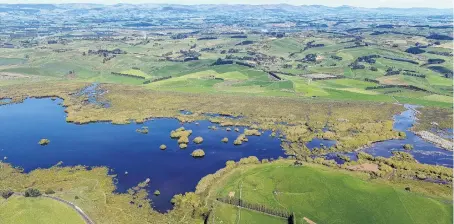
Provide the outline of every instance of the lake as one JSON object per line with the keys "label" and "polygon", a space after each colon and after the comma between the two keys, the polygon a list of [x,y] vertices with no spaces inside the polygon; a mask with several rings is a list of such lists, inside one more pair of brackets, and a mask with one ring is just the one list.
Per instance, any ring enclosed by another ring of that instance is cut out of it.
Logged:
{"label": "lake", "polygon": [[[172,208],[170,199],[176,194],[193,191],[201,178],[224,167],[227,160],[235,160],[254,155],[260,159],[267,158],[277,158],[284,155],[279,139],[270,137],[271,132],[267,131],[261,136],[248,136],[249,141],[234,147],[233,142],[240,133],[232,131],[226,131],[224,127],[211,131],[208,127],[216,124],[204,120],[191,123],[184,123],[184,127],[193,131],[187,149],[179,149],[176,139],[170,139],[170,132],[182,126],[177,119],[156,119],[148,121],[142,124],[114,125],[106,122],[81,125],[65,122],[66,115],[63,107],[58,104],[63,102],[59,99],[55,100],[47,99],[26,99],[23,103],[0,106],[0,158],[8,157],[6,162],[22,167],[27,172],[37,168],[48,168],[62,161],[65,166],[81,165],[92,166],[106,166],[113,169],[112,173],[117,174],[116,183],[119,192],[123,192],[148,178],[152,179],[147,190],[151,193],[157,189],[162,193],[158,196],[150,195],[155,209],[162,212]],[[196,159],[190,155],[192,151],[199,148],[204,150],[206,154],[204,158]],[[136,129],[146,126],[150,129],[148,134],[139,134]],[[37,143],[42,138],[48,138],[51,142],[46,146],[42,146]],[[204,141],[199,146],[191,141],[198,136],[203,137]],[[158,147],[162,144],[168,145],[164,152]],[[229,143],[220,142],[223,137],[229,138]],[[239,126],[241,134],[244,128]]]}

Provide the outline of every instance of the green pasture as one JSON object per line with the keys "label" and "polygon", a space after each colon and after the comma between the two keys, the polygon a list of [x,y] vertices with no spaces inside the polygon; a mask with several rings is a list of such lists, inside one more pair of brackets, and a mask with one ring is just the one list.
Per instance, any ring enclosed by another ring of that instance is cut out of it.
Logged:
{"label": "green pasture", "polygon": [[0,198],[0,223],[11,224],[26,224],[30,223],[37,224],[83,224],[85,223],[80,215],[74,210],[65,204],[48,198],[39,197],[37,198],[28,198],[21,196],[13,196],[6,200]]}
{"label": "green pasture", "polygon": [[[242,199],[251,203],[256,203],[278,209],[284,209],[295,212],[298,221],[305,217],[317,223],[453,223],[453,206],[450,198],[436,198],[420,193],[406,191],[403,186],[389,183],[383,181],[379,182],[368,181],[365,175],[347,173],[343,171],[321,166],[306,165],[301,167],[295,167],[289,163],[273,163],[259,165],[252,168],[239,168],[224,181],[218,184],[217,197],[227,197],[231,191],[237,195],[241,191]],[[216,217],[232,217],[235,211],[231,209],[225,209],[225,214],[219,209],[216,213]],[[443,187],[435,184],[427,183],[427,188],[432,187],[436,189]]]}

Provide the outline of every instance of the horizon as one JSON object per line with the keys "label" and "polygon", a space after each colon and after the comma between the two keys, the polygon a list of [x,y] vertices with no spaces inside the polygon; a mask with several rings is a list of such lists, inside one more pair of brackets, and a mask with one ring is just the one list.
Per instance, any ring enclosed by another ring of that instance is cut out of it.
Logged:
{"label": "horizon", "polygon": [[[155,0],[117,0],[113,1],[97,0],[91,1],[79,0],[46,0],[42,1],[28,0],[21,0],[17,1],[13,0],[0,0],[0,4],[9,5],[21,4],[25,5],[30,4],[44,4],[61,5],[70,4],[117,5],[121,4],[132,5],[206,5],[252,5],[256,6],[275,5],[307,6],[341,7],[365,8],[370,9],[378,9],[382,8],[397,9],[445,9],[443,10],[453,9],[453,6],[450,1],[440,0],[427,1],[423,0],[400,0],[396,1],[382,0],[371,3],[355,0],[338,1],[326,0],[321,0],[317,1],[313,0],[306,1],[302,5],[300,1],[292,0],[281,0],[277,2],[270,0],[259,1],[255,0],[250,0],[246,3],[236,0],[227,1],[223,0],[213,3],[207,0],[185,0],[177,1],[173,0],[169,1]],[[435,5],[439,7],[434,7]]]}

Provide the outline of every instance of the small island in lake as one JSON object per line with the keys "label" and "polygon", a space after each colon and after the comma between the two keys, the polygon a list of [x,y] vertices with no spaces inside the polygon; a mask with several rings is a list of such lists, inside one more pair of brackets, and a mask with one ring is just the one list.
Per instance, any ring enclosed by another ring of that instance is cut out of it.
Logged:
{"label": "small island in lake", "polygon": [[42,139],[37,143],[43,146],[48,145],[50,142],[50,140],[48,139]]}
{"label": "small island in lake", "polygon": [[196,149],[198,150],[194,150],[191,155],[196,158],[204,157],[205,156],[205,152],[201,149]]}

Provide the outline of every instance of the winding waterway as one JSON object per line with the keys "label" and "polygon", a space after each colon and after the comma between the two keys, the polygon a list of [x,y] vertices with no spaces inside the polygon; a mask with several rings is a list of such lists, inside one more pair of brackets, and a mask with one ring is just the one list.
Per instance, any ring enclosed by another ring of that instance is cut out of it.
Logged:
{"label": "winding waterway", "polygon": [[[368,153],[374,156],[391,157],[393,151],[404,151],[410,153],[418,162],[435,165],[440,165],[448,167],[453,167],[453,152],[441,148],[431,143],[424,140],[409,130],[416,122],[415,110],[416,106],[412,105],[405,105],[406,110],[400,114],[394,116],[393,130],[402,131],[406,133],[406,139],[391,140],[375,143],[370,147],[360,150],[361,151]],[[356,152],[342,154],[349,156],[352,160],[356,160]],[[413,145],[414,149],[408,150],[403,149],[403,144],[409,144]],[[336,154],[331,154],[326,157],[332,159],[334,159],[338,162],[343,163],[338,159]]]}

